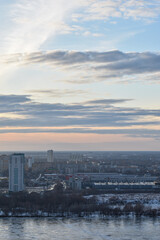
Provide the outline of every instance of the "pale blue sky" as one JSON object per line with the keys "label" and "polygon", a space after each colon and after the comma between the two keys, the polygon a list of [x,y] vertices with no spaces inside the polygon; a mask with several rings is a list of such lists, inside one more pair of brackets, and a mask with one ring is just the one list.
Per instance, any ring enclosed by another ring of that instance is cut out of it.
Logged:
{"label": "pale blue sky", "polygon": [[[41,47],[42,50],[52,49],[52,50],[56,49],[79,50],[77,51],[90,50],[105,51],[113,49],[118,49],[122,51],[141,51],[139,52],[146,51],[159,51],[160,31],[158,31],[160,23],[159,18],[154,21],[156,22],[151,23],[147,23],[143,20],[123,19],[118,19],[112,18],[113,22],[101,21],[92,21],[80,23],[79,26],[85,29],[77,32],[73,32],[65,35],[65,42],[63,34],[59,34],[54,38],[49,38]],[[92,31],[94,35],[97,34],[97,36],[90,35]]]}
{"label": "pale blue sky", "polygon": [[[1,150],[22,149],[26,150],[51,147],[52,143],[56,146],[57,150],[88,150],[106,150],[159,150],[160,131],[160,53],[159,48],[160,44],[160,0],[76,0],[61,0],[57,1],[53,0],[0,0],[0,63],[1,67],[0,78],[0,127],[1,139],[0,146]],[[26,141],[31,141],[29,145]]]}

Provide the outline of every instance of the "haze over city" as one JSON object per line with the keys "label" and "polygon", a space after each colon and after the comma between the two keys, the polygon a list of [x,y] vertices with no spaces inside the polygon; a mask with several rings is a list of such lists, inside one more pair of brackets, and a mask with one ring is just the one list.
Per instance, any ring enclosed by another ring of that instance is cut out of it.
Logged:
{"label": "haze over city", "polygon": [[158,151],[160,143],[160,94],[160,56],[159,49],[160,35],[159,31],[160,11],[160,2],[156,0],[127,0],[80,0],[74,1],[34,0],[30,1],[24,0],[0,0],[0,52],[1,56],[0,61],[0,151],[35,151],[51,149],[62,150],[86,150],[149,151]]}

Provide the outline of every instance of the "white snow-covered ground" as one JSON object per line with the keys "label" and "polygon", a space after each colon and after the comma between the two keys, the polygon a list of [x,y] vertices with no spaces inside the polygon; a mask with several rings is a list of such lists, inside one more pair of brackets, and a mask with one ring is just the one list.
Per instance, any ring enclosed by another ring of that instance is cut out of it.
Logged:
{"label": "white snow-covered ground", "polygon": [[135,205],[136,203],[140,203],[144,205],[146,207],[148,207],[152,209],[160,209],[160,194],[146,193],[141,193],[137,194],[131,193],[133,194],[109,194],[93,195],[85,196],[86,199],[91,199],[89,198],[95,197],[98,205],[99,204],[106,203],[111,205],[114,206],[114,205],[119,206],[129,203]]}

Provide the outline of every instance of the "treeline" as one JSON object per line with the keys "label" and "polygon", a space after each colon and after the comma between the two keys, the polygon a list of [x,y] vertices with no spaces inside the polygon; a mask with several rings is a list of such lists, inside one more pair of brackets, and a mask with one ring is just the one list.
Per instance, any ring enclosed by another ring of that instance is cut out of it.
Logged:
{"label": "treeline", "polygon": [[150,217],[160,216],[160,209],[154,209],[148,208],[146,209],[143,204],[139,203],[134,204],[127,203],[123,205],[117,207],[114,203],[113,199],[108,203],[98,203],[94,196],[88,199],[83,196],[84,195],[72,193],[68,194],[61,191],[50,191],[45,193],[41,194],[35,192],[29,193],[25,192],[21,193],[3,194],[0,195],[0,216],[61,216],[59,217],[68,216],[72,216],[74,215],[80,217],[86,216],[90,216],[95,213],[101,216],[117,216],[128,215],[132,214],[138,216],[152,216]]}

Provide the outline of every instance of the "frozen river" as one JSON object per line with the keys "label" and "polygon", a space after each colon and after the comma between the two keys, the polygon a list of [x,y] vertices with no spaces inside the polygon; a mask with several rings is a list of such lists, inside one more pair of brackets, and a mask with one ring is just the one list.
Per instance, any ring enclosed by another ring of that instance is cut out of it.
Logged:
{"label": "frozen river", "polygon": [[116,219],[102,220],[94,219],[90,220],[78,219],[72,219],[56,220],[52,218],[0,218],[0,240],[19,240],[17,239],[26,240],[45,240],[49,239],[64,240],[103,240],[101,239],[110,240],[160,240],[160,219],[143,218],[139,219]]}

